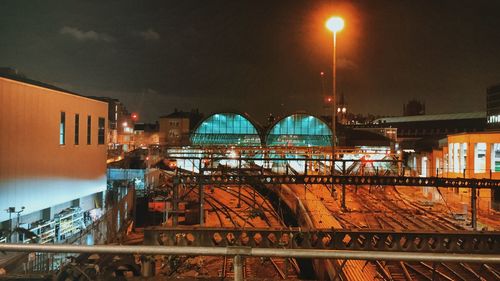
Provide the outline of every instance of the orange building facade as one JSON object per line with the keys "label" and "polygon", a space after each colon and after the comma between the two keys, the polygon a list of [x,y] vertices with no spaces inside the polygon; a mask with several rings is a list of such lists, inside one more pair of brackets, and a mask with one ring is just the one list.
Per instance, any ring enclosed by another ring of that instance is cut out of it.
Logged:
{"label": "orange building facade", "polygon": [[81,207],[86,210],[99,207],[102,203],[103,193],[106,189],[106,161],[108,109],[107,103],[75,94],[41,83],[25,79],[17,79],[10,77],[0,77],[0,222],[8,220],[10,215],[4,209],[13,207],[19,210],[24,207],[22,215],[29,216],[31,221],[49,218],[66,206],[73,207]]}
{"label": "orange building facade", "polygon": [[[422,152],[410,158],[410,165],[414,173],[419,176],[458,178],[475,178],[500,179],[500,132],[496,131],[489,132],[467,133],[461,133],[447,136],[447,143],[443,143],[440,149],[436,149],[431,152]],[[489,200],[491,197],[491,206],[493,209],[500,210],[500,191],[492,191],[486,189],[480,191],[479,197]],[[465,196],[470,196],[468,189],[455,190]]]}

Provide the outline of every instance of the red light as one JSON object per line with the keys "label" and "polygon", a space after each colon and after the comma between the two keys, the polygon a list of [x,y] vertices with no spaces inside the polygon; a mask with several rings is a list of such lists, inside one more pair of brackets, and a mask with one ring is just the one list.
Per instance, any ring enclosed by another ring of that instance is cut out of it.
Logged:
{"label": "red light", "polygon": [[319,75],[324,76],[324,72],[323,71],[319,73],[321,74]]}
{"label": "red light", "polygon": [[136,113],[132,113],[131,117],[135,122],[138,118],[138,115]]}

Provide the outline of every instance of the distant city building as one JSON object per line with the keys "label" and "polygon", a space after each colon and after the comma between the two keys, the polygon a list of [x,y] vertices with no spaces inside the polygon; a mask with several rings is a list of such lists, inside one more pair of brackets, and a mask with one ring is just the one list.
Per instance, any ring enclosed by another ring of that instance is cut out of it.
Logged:
{"label": "distant city building", "polygon": [[349,122],[348,105],[345,99],[345,96],[343,92],[340,96],[340,98],[337,104],[337,111],[336,109],[337,114],[336,119],[337,119],[337,123],[343,124],[347,124]]}
{"label": "distant city building", "polygon": [[432,138],[437,139],[442,138],[449,134],[465,132],[473,132],[484,131],[486,124],[486,112],[471,112],[469,113],[462,113],[444,114],[411,116],[391,117],[387,117],[376,119],[371,126],[397,128],[398,138]]}
{"label": "distant city building", "polygon": [[487,125],[488,129],[500,130],[500,84],[492,86],[487,89],[486,109],[487,121]]}
{"label": "distant city building", "polygon": [[424,115],[425,113],[425,103],[417,100],[410,100],[407,104],[403,105],[403,116],[407,116]]}
{"label": "distant city building", "polygon": [[136,123],[134,126],[133,142],[135,147],[147,147],[151,145],[159,145],[159,122],[153,124],[143,123]]}
{"label": "distant city building", "polygon": [[160,117],[159,126],[159,141],[161,145],[176,146],[184,146],[190,144],[190,139],[189,137],[190,133],[198,123],[202,120],[203,116],[197,109],[193,109],[192,111],[188,112],[182,111],[178,111],[176,108],[173,113]]}
{"label": "distant city building", "polygon": [[[108,105],[104,102],[83,96],[40,82],[10,73],[1,73],[0,78],[0,129],[0,228],[7,229],[17,225],[27,228],[31,228],[38,223],[53,219],[56,216],[73,208],[87,212],[101,210],[103,206],[103,193],[106,189],[106,131],[108,120]],[[21,215],[17,221],[15,212]],[[12,214],[13,221],[9,222],[9,218]],[[52,236],[58,237],[57,231]],[[61,236],[63,230],[59,228]]]}
{"label": "distant city building", "polygon": [[107,138],[107,143],[110,149],[123,148],[124,151],[128,151],[132,149],[133,143],[133,133],[134,123],[138,117],[133,118],[133,114],[130,113],[125,106],[120,100],[114,98],[106,97],[96,97],[92,96],[91,98],[97,99],[108,103],[108,110],[109,130]]}

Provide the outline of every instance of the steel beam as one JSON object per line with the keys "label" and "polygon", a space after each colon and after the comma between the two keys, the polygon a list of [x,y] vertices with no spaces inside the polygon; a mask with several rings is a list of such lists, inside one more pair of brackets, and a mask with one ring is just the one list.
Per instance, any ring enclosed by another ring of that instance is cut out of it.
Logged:
{"label": "steel beam", "polygon": [[455,231],[451,232],[413,231],[398,232],[379,230],[368,230],[326,229],[305,231],[299,228],[285,229],[253,229],[179,227],[175,228],[154,227],[144,229],[144,244],[151,245],[174,246],[209,246],[213,247],[246,246],[256,248],[289,248],[376,251],[418,252],[451,253],[471,253],[494,254],[500,253],[500,232],[483,232]]}
{"label": "steel beam", "polygon": [[303,258],[326,259],[380,260],[395,261],[419,261],[444,262],[487,263],[500,264],[500,256],[498,252],[494,254],[458,254],[436,253],[398,252],[364,251],[330,250],[308,249],[282,249],[235,247],[197,247],[167,246],[161,247],[155,246],[105,245],[95,245],[91,246],[85,245],[53,244],[0,244],[0,251],[9,252],[42,252],[65,253],[82,253],[113,254],[117,255],[122,254],[159,255],[177,255],[184,256],[188,255],[203,256],[230,256],[261,257]]}
{"label": "steel beam", "polygon": [[239,173],[234,169],[235,174],[213,175],[182,175],[176,176],[181,183],[186,184],[249,184],[253,183],[268,184],[335,184],[358,185],[379,185],[402,186],[428,186],[448,188],[461,188],[492,189],[496,188],[500,189],[500,180],[486,179],[441,178],[433,177],[413,177],[391,176],[373,176],[329,175],[251,175]]}

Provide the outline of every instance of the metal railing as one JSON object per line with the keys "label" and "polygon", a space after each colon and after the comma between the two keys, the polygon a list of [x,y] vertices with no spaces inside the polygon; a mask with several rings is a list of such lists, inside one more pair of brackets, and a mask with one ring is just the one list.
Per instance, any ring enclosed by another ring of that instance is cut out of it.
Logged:
{"label": "metal railing", "polygon": [[0,244],[0,251],[13,252],[69,253],[113,254],[115,255],[124,254],[137,254],[145,256],[142,260],[142,270],[143,276],[148,277],[153,274],[153,259],[146,257],[156,255],[177,255],[184,256],[188,255],[201,256],[230,256],[234,257],[233,261],[234,273],[234,280],[243,280],[243,259],[246,257],[271,257],[294,258],[329,259],[352,260],[368,260],[373,261],[377,260],[394,261],[410,261],[415,262],[419,261],[440,262],[491,263],[500,264],[500,254],[457,254],[435,253],[407,252],[367,251],[335,250],[303,249],[289,249],[238,247],[201,247],[179,246],[153,246],[105,245],[85,246],[87,245],[64,245],[30,244]]}

